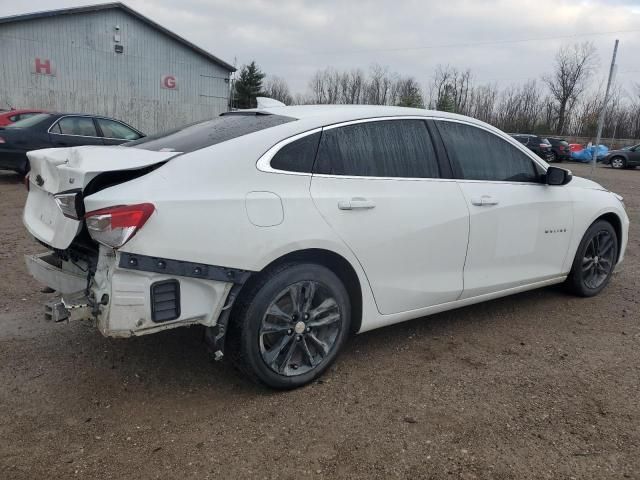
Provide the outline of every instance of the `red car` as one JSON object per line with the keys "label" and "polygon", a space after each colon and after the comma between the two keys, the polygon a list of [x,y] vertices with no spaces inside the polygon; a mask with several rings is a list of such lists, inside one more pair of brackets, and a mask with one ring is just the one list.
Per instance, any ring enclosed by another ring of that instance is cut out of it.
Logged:
{"label": "red car", "polygon": [[44,113],[44,110],[24,109],[17,110],[17,109],[6,111],[0,111],[0,127],[9,125],[20,120],[30,117],[39,113]]}

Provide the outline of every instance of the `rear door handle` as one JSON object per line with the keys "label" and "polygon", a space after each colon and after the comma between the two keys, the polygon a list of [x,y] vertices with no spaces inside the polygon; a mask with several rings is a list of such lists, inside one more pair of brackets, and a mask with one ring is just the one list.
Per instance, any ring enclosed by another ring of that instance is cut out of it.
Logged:
{"label": "rear door handle", "polygon": [[362,197],[354,197],[349,200],[342,200],[338,202],[338,208],[341,210],[374,209],[376,204],[372,201]]}
{"label": "rear door handle", "polygon": [[474,205],[479,206],[491,206],[499,204],[499,201],[495,198],[490,195],[483,195],[480,197],[475,197],[471,199],[471,203]]}

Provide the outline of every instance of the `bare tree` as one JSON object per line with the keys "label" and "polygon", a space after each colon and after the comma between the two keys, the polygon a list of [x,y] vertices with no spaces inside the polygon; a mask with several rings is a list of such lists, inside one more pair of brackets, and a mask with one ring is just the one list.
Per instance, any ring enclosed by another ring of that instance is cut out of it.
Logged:
{"label": "bare tree", "polygon": [[564,134],[568,113],[587,86],[589,78],[597,65],[597,55],[595,47],[590,41],[561,47],[555,57],[555,69],[552,74],[543,76],[543,80],[548,87],[554,99],[557,117],[557,124],[556,131],[560,134]]}
{"label": "bare tree", "polygon": [[470,70],[460,71],[448,65],[444,66],[438,65],[435,71],[432,79],[430,104],[432,108],[440,109],[450,111],[457,113],[466,114],[469,107],[470,96],[473,88],[472,83],[472,76]]}
{"label": "bare tree", "polygon": [[277,76],[268,76],[263,87],[263,93],[268,97],[279,101],[287,105],[293,104],[293,98],[286,80]]}

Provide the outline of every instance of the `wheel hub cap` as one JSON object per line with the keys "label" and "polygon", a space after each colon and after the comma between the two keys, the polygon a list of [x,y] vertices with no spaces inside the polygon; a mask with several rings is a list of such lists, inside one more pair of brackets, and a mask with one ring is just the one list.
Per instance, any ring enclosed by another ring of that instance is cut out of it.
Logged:
{"label": "wheel hub cap", "polygon": [[295,324],[294,330],[296,334],[302,334],[305,330],[306,326],[304,322],[300,321]]}

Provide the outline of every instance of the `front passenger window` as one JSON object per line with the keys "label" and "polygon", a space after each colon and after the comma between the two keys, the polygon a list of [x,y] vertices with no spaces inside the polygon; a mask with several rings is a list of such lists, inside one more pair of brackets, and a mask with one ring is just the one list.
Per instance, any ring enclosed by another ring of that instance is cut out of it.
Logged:
{"label": "front passenger window", "polygon": [[477,127],[461,123],[445,121],[438,121],[437,124],[451,161],[457,178],[473,180],[524,182],[538,182],[539,177],[533,160],[521,151],[503,139],[492,133]]}

